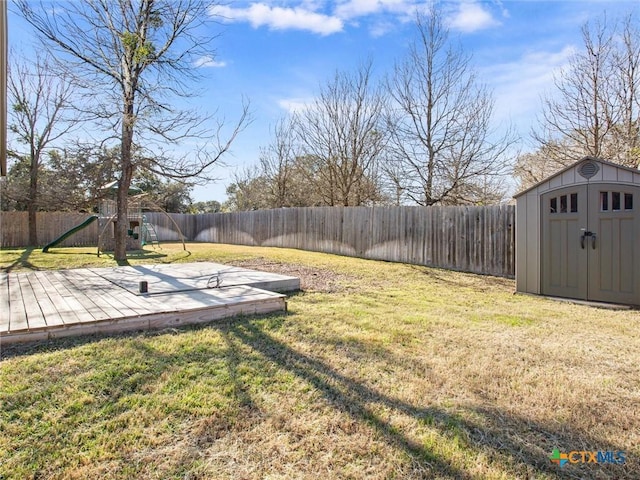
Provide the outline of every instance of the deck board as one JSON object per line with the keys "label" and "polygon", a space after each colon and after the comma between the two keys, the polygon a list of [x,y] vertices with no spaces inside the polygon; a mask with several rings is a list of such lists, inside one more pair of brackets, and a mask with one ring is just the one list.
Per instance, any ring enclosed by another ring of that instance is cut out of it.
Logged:
{"label": "deck board", "polygon": [[17,276],[20,285],[24,307],[26,312],[28,328],[30,330],[46,327],[46,321],[37,299],[29,282],[28,273],[18,273]]}
{"label": "deck board", "polygon": [[108,313],[82,290],[78,289],[74,291],[70,290],[74,285],[69,278],[65,278],[64,274],[58,271],[54,271],[49,275],[49,279],[66,303],[69,309],[74,312],[80,321],[86,321],[105,320],[111,317]]}
{"label": "deck board", "polygon": [[64,277],[78,290],[82,291],[86,297],[95,299],[100,301],[100,308],[104,310],[108,318],[117,318],[129,316],[129,313],[119,301],[113,299],[111,295],[107,295],[103,294],[102,281],[101,277],[89,276],[80,271],[72,270],[68,270],[63,272]]}
{"label": "deck board", "polygon": [[20,284],[16,279],[12,279],[13,281],[8,282],[8,298],[10,305],[9,311],[10,315],[9,327],[9,331],[28,329],[28,324],[26,312],[24,306]]}
{"label": "deck board", "polygon": [[4,272],[0,272],[0,332],[4,332],[9,331],[10,325],[10,314],[9,291],[8,275]]}
{"label": "deck board", "polygon": [[46,287],[41,282],[37,272],[34,273],[25,277],[27,280],[35,298],[39,309],[41,313],[46,326],[63,325],[64,323],[62,315],[59,313],[58,309],[51,300]]}
{"label": "deck board", "polygon": [[55,281],[54,277],[51,272],[35,272],[35,275],[47,296],[61,318],[61,323],[66,324],[72,324],[82,321],[82,317],[78,314],[82,311],[78,308],[78,304],[74,304],[70,305],[68,301],[68,297],[64,297],[59,290],[60,283]]}
{"label": "deck board", "polygon": [[115,308],[121,311],[124,316],[146,315],[153,313],[154,309],[147,301],[146,297],[134,295],[109,281],[100,275],[98,275],[91,269],[81,269],[77,273],[87,278],[92,278],[91,286],[102,295],[106,298],[109,303]]}
{"label": "deck board", "polygon": [[[285,295],[253,287],[265,281],[283,290],[293,290],[299,288],[299,280],[292,277],[269,274],[261,276],[261,272],[247,271],[241,273],[248,284],[240,283],[214,288],[168,291],[151,295],[144,295],[119,285],[108,277],[102,269],[73,269],[67,270],[10,273],[0,272],[0,344],[5,345],[13,343],[44,340],[66,336],[160,328],[207,322],[240,314],[263,313],[286,310]],[[170,275],[174,274],[173,269],[163,266],[161,270],[162,283],[180,287],[186,282],[199,282],[198,276],[202,271],[203,265],[183,264],[174,267],[177,280],[172,281]]]}
{"label": "deck board", "polygon": [[141,295],[139,291],[140,281],[147,281],[148,295],[171,293],[182,291],[202,290],[218,283],[223,287],[246,285],[273,291],[291,291],[299,288],[299,278],[263,272],[211,262],[195,262],[178,266],[169,264],[126,266],[107,268],[90,268],[89,270],[114,284],[121,286],[137,296]]}

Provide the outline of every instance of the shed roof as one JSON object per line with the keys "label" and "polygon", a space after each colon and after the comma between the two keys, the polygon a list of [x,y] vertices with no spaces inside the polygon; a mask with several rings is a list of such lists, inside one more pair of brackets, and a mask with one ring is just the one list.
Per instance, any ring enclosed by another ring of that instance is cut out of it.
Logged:
{"label": "shed roof", "polygon": [[599,163],[603,165],[608,165],[616,168],[634,173],[638,173],[640,170],[634,168],[628,167],[592,156],[586,156],[559,171],[542,180],[522,191],[515,194],[512,198],[517,198],[536,188],[549,180],[559,176],[571,169],[576,167],[584,161],[590,161]]}

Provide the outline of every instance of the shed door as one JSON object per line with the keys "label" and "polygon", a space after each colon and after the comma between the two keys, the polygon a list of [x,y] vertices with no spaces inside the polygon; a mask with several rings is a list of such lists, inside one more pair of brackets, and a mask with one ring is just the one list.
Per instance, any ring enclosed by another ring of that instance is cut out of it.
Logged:
{"label": "shed door", "polygon": [[542,293],[548,295],[572,298],[587,299],[588,260],[588,250],[581,247],[581,228],[586,227],[588,219],[587,208],[587,185],[579,185],[555,191],[542,195]]}
{"label": "shed door", "polygon": [[640,187],[612,184],[592,184],[568,187],[542,195],[542,294],[598,301],[634,304],[640,304],[640,218],[638,212],[640,205]]}
{"label": "shed door", "polygon": [[591,184],[589,188],[589,230],[593,233],[589,240],[588,257],[589,265],[588,300],[633,304],[640,304],[640,219],[638,212],[640,205],[640,188],[632,186],[609,184]]}

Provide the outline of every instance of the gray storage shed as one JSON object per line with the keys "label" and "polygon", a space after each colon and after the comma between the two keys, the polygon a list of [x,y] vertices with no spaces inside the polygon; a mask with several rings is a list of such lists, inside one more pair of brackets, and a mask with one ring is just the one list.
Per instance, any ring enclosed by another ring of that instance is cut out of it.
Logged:
{"label": "gray storage shed", "polygon": [[528,189],[515,195],[516,203],[516,290],[522,292],[595,301],[640,305],[640,170],[625,167],[595,158],[586,157]]}

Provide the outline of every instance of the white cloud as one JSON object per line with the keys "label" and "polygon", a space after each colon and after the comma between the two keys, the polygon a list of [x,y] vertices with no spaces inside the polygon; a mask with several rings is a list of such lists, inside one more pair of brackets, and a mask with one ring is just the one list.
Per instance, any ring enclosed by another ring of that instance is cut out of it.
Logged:
{"label": "white cloud", "polygon": [[[391,26],[400,22],[406,22],[411,20],[417,10],[427,10],[432,0],[339,0],[332,2],[325,0],[294,0],[287,3],[296,5],[285,7],[277,5],[271,0],[263,0],[259,2],[245,3],[243,7],[235,7],[227,5],[216,5],[210,9],[210,14],[228,22],[249,22],[255,29],[264,26],[273,30],[295,29],[308,31],[322,35],[328,35],[342,31],[346,22],[350,22],[355,25],[358,19],[364,17],[381,17],[370,28],[373,36],[380,36],[391,30]],[[321,12],[328,8],[334,8],[331,14]]]}
{"label": "white cloud", "polygon": [[314,100],[312,97],[303,98],[302,97],[298,98],[287,98],[278,100],[278,106],[283,109],[289,113],[293,113],[301,111],[313,104]]}
{"label": "white cloud", "polygon": [[375,38],[381,37],[383,36],[398,26],[395,22],[384,21],[380,21],[373,24],[369,29],[371,36]]}
{"label": "white cloud", "polygon": [[378,0],[349,0],[339,4],[336,8],[336,14],[341,18],[348,19],[368,15],[379,12],[382,8],[382,1]]}
{"label": "white cloud", "polygon": [[[277,5],[271,0],[264,0],[257,2],[245,2],[243,6],[217,5],[210,8],[210,14],[228,22],[249,22],[254,28],[265,27],[274,30],[285,30],[294,29],[307,31],[322,35],[329,35],[343,31],[345,22],[357,23],[358,19],[366,17],[378,19],[370,26],[371,34],[375,37],[383,35],[389,31],[394,22],[406,22],[412,20],[416,11],[428,12],[433,6],[433,0],[337,0],[333,2],[325,0],[294,0],[287,2],[290,6]],[[448,18],[449,28],[469,33],[501,24],[493,17],[492,13],[475,0],[462,0]],[[499,9],[503,17],[509,17],[500,0],[493,0],[494,9]],[[333,8],[333,13],[325,13],[327,8]]]}
{"label": "white cloud", "polygon": [[449,24],[450,28],[462,31],[468,33],[495,26],[500,25],[500,23],[492,17],[491,13],[483,9],[479,3],[464,1],[458,5],[458,10],[453,16],[449,18]]}
{"label": "white cloud", "polygon": [[505,7],[503,2],[501,1],[503,0],[492,0],[492,2],[491,2],[496,9],[500,10],[500,12],[503,18],[510,18],[510,14],[509,10]]}
{"label": "white cloud", "polygon": [[285,7],[271,6],[264,3],[253,3],[246,8],[235,8],[221,5],[211,8],[209,13],[223,18],[231,22],[247,21],[255,28],[265,26],[273,30],[295,29],[308,31],[322,35],[329,35],[343,30],[343,21],[338,17],[330,16],[300,7],[289,8]]}
{"label": "white cloud", "polygon": [[416,10],[426,6],[430,2],[422,0],[344,0],[338,3],[335,12],[337,16],[345,20],[382,13],[390,13],[401,17],[412,16]]}
{"label": "white cloud", "polygon": [[207,55],[201,57],[194,61],[194,65],[196,68],[201,67],[209,67],[218,68],[226,66],[226,62],[222,61],[216,61],[211,55]]}
{"label": "white cloud", "polygon": [[567,65],[569,60],[576,50],[573,46],[567,46],[559,51],[553,52],[541,51],[531,52],[512,62],[497,64],[481,69],[482,78],[490,79],[490,85],[493,89],[496,100],[495,111],[497,121],[513,121],[523,135],[527,134],[530,128],[535,122],[535,116],[539,112],[541,97],[546,94],[553,94],[553,78]]}

